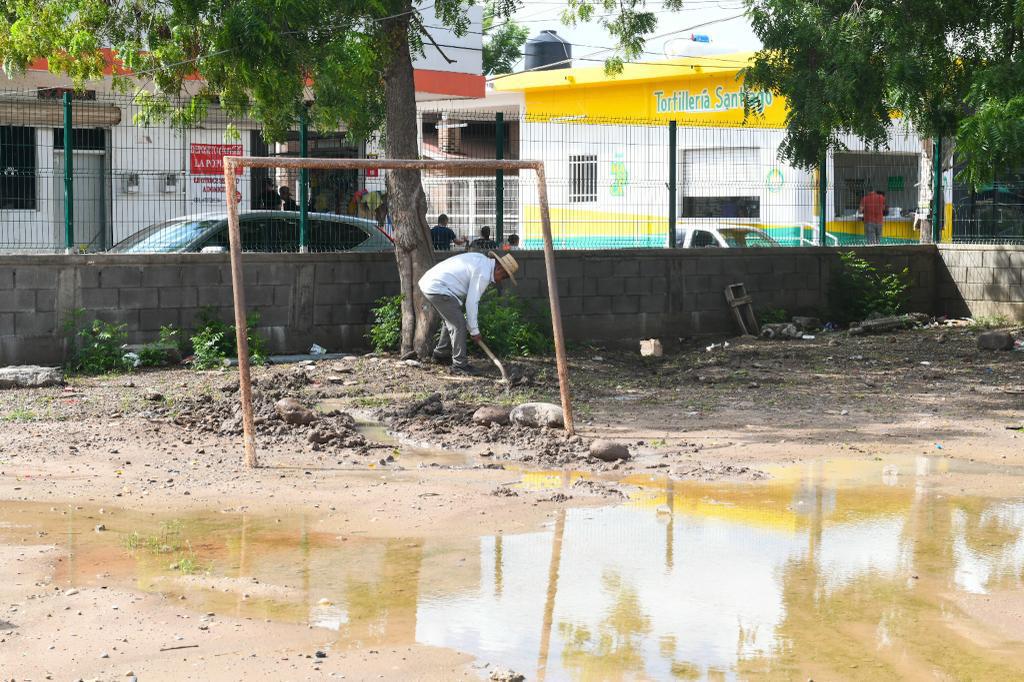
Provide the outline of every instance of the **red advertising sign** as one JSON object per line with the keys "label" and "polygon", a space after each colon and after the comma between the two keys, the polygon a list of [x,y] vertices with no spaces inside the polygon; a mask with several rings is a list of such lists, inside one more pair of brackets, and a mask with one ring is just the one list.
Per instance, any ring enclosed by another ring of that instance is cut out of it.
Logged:
{"label": "red advertising sign", "polygon": [[[224,176],[223,156],[243,156],[244,152],[242,144],[214,144],[192,143],[190,147],[190,172],[194,175],[215,175]],[[243,170],[240,166],[236,171],[236,175],[242,175]]]}

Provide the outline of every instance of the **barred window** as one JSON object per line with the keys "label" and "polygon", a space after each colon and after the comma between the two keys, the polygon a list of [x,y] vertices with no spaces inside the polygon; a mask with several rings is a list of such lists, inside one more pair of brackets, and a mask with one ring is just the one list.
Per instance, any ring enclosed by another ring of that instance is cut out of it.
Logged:
{"label": "barred window", "polygon": [[37,206],[36,179],[36,137],[34,128],[19,126],[0,126],[0,209],[12,209],[35,210]]}
{"label": "barred window", "polygon": [[569,157],[571,186],[569,199],[571,203],[597,202],[597,155],[575,155]]}

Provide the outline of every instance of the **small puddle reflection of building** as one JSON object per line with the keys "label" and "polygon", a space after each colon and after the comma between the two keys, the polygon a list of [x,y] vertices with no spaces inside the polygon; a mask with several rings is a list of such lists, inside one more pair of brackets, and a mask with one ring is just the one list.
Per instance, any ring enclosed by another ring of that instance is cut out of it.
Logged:
{"label": "small puddle reflection of building", "polygon": [[[840,461],[777,471],[773,480],[751,484],[679,482],[639,475],[620,481],[634,492],[627,503],[611,507],[560,509],[546,527],[534,533],[442,539],[341,537],[318,530],[315,518],[273,518],[219,514],[180,517],[180,533],[211,573],[183,576],[168,569],[169,556],[123,549],[123,538],[134,530],[153,533],[152,517],[120,511],[106,519],[107,533],[92,533],[96,513],[68,510],[63,516],[35,507],[1,505],[0,539],[17,543],[39,527],[50,534],[34,541],[59,543],[71,552],[57,579],[65,585],[95,582],[98,567],[140,589],[187,595],[190,608],[314,625],[338,631],[336,647],[359,649],[414,643],[453,648],[538,679],[909,679],[939,676],[1018,680],[1024,667],[1024,638],[999,638],[960,611],[951,599],[960,594],[997,594],[1024,589],[1024,501],[938,494],[929,490],[927,475],[943,465],[937,460],[904,464]],[[571,472],[531,473],[531,487],[566,490],[578,475]]]}

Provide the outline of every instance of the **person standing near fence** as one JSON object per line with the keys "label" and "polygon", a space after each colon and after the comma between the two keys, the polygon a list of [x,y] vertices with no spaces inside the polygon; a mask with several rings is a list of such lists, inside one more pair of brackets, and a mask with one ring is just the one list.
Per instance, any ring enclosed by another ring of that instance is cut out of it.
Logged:
{"label": "person standing near fence", "polygon": [[438,251],[450,251],[453,243],[457,245],[465,244],[467,240],[458,237],[452,229],[448,227],[449,220],[447,214],[440,214],[438,217],[438,223],[430,230],[434,249]]}
{"label": "person standing near fence", "polygon": [[502,246],[502,250],[506,252],[519,248],[519,244],[520,242],[518,234],[510,234],[507,238],[506,242]]}
{"label": "person standing near fence", "polygon": [[257,209],[268,210],[277,210],[280,205],[280,197],[277,192],[272,179],[266,176],[262,181],[262,185],[261,190],[257,198]]}
{"label": "person standing near fence", "polygon": [[489,285],[508,279],[516,285],[515,274],[520,266],[511,254],[498,256],[493,252],[486,254],[472,252],[457,255],[443,260],[425,273],[418,282],[420,290],[443,319],[438,343],[432,354],[435,361],[442,364],[452,363],[452,373],[471,374],[475,373],[467,358],[467,334],[476,341],[481,340],[478,318],[479,301]]}
{"label": "person standing near fence", "polygon": [[881,243],[886,207],[884,194],[877,190],[873,190],[861,199],[860,210],[863,217],[866,245],[876,245]]}
{"label": "person standing near fence", "polygon": [[486,225],[480,228],[479,237],[471,242],[468,247],[469,250],[484,252],[490,251],[496,249],[497,245],[495,241],[490,238],[490,227]]}
{"label": "person standing near fence", "polygon": [[281,202],[281,210],[286,211],[298,211],[299,207],[295,201],[291,196],[289,187],[282,185],[279,191]]}

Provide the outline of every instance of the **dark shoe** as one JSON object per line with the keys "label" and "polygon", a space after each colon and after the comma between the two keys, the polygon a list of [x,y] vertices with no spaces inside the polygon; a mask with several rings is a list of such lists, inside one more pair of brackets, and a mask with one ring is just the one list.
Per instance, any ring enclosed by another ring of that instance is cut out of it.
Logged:
{"label": "dark shoe", "polygon": [[454,375],[475,376],[479,375],[479,371],[471,365],[467,364],[468,365],[453,365],[450,369],[450,373]]}
{"label": "dark shoe", "polygon": [[435,363],[442,365],[452,365],[452,359],[450,355],[439,354],[437,353],[432,353],[432,358]]}

